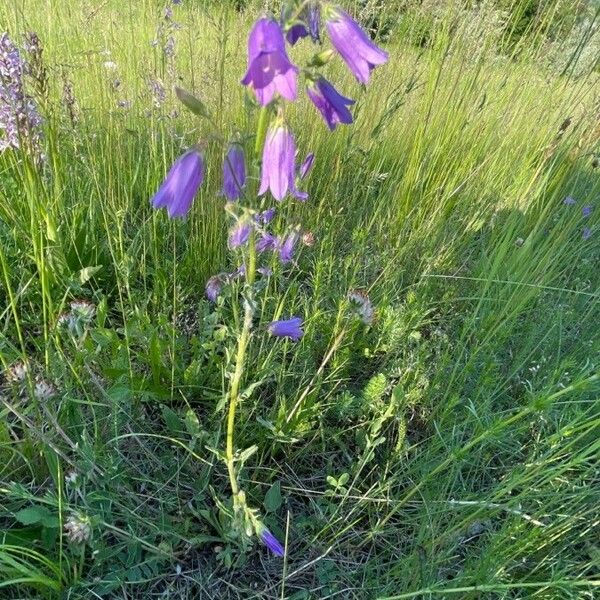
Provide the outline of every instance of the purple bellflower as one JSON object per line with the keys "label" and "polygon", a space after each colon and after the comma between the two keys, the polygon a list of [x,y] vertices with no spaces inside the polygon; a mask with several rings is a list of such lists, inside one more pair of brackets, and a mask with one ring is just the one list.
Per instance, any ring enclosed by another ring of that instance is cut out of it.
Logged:
{"label": "purple bellflower", "polygon": [[277,248],[279,255],[281,263],[285,264],[291,262],[293,258],[294,252],[294,248],[299,238],[298,232],[292,232],[284,239],[279,243]]}
{"label": "purple bellflower", "polygon": [[279,557],[284,557],[285,553],[285,549],[279,541],[264,525],[259,534],[262,541],[267,546],[269,550]]}
{"label": "purple bellflower", "polygon": [[286,33],[286,39],[290,45],[294,46],[297,42],[299,40],[310,35],[306,27],[303,23],[296,23],[290,27]]}
{"label": "purple bellflower", "polygon": [[347,107],[355,103],[355,101],[345,97],[338,93],[336,89],[323,77],[319,77],[316,81],[310,84],[306,90],[312,102],[321,113],[329,129],[333,131],[338,124],[350,124],[354,121],[352,115]]}
{"label": "purple bellflower", "polygon": [[278,245],[278,241],[277,237],[267,232],[266,231],[256,243],[256,250],[260,253],[269,250],[275,250]]}
{"label": "purple bellflower", "polygon": [[302,319],[298,317],[295,317],[285,320],[274,321],[268,326],[268,330],[271,335],[278,337],[287,337],[294,341],[299,341],[304,334],[302,329],[303,323]]}
{"label": "purple bellflower", "polygon": [[315,154],[311,152],[306,157],[300,166],[298,172],[300,179],[305,179],[312,169],[314,164]]}
{"label": "purple bellflower", "polygon": [[242,84],[252,87],[255,91],[258,102],[263,106],[269,105],[277,92],[288,101],[294,101],[297,96],[297,77],[299,69],[291,63],[286,53],[284,37],[280,26],[276,21],[266,18],[261,18],[255,24],[250,34],[248,44],[248,71],[242,80]]}
{"label": "purple bellflower", "polygon": [[284,124],[280,123],[271,126],[268,130],[263,152],[261,184],[258,194],[263,196],[269,188],[276,200],[282,201],[288,191],[298,199],[305,201],[308,197],[308,193],[298,191],[295,184],[295,165],[296,145],[292,134]]}
{"label": "purple bellflower", "polygon": [[568,196],[563,200],[563,204],[568,205],[572,205],[576,204],[576,200],[572,197],[571,196]]}
{"label": "purple bellflower", "polygon": [[227,281],[229,275],[221,273],[217,275],[210,277],[207,282],[205,288],[205,292],[206,296],[211,302],[215,303],[218,297],[221,292],[223,286]]}
{"label": "purple bellflower", "polygon": [[377,66],[387,62],[389,54],[374,44],[358,23],[339,7],[327,8],[326,20],[328,32],[333,45],[356,78],[360,83],[367,84],[372,70]]}
{"label": "purple bellflower", "polygon": [[248,241],[252,228],[252,226],[248,223],[243,222],[237,224],[230,232],[228,241],[230,248],[234,249],[239,247],[243,245]]}
{"label": "purple bellflower", "polygon": [[592,229],[588,227],[584,227],[582,231],[582,236],[583,240],[586,240],[590,238],[592,234]]}
{"label": "purple bellflower", "polygon": [[[303,9],[298,20],[291,24],[287,23],[288,27],[286,34],[286,39],[290,45],[294,46],[299,40],[310,35],[313,42],[320,42],[320,10],[317,2],[312,2],[309,6]],[[282,25],[286,25],[286,15],[282,14]]]}
{"label": "purple bellflower", "polygon": [[203,154],[195,148],[184,154],[174,163],[161,186],[151,201],[154,208],[166,207],[170,218],[184,217],[188,214],[193,200],[204,178],[205,171]]}
{"label": "purple bellflower", "polygon": [[242,194],[246,179],[246,168],[243,148],[238,144],[232,144],[228,150],[223,165],[223,187],[222,192],[229,201],[234,201],[240,198]]}
{"label": "purple bellflower", "polygon": [[272,220],[276,214],[276,210],[273,208],[269,208],[262,212],[257,215],[255,219],[257,223],[264,225],[268,225]]}
{"label": "purple bellflower", "polygon": [[582,207],[582,216],[585,218],[589,217],[591,215],[593,208],[593,207],[589,205]]}

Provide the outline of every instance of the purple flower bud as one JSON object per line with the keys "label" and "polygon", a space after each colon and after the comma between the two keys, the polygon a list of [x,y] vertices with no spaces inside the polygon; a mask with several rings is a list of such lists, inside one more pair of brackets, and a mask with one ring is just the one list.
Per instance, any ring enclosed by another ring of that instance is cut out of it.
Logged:
{"label": "purple flower bud", "polygon": [[371,71],[376,66],[386,63],[389,55],[375,44],[356,22],[344,11],[340,7],[327,8],[327,30],[333,45],[358,81],[364,84],[368,83]]}
{"label": "purple flower bud", "polygon": [[214,303],[219,295],[225,282],[223,275],[224,274],[221,274],[210,277],[206,284],[205,288],[205,292],[206,296],[210,301]]}
{"label": "purple flower bud", "polygon": [[268,225],[272,220],[276,214],[276,210],[274,208],[270,208],[262,212],[257,215],[256,218],[257,223],[264,225]]}
{"label": "purple flower bud", "polygon": [[311,152],[306,157],[301,165],[299,169],[299,173],[300,179],[305,179],[312,169],[314,164],[315,154]]}
{"label": "purple flower bud", "polygon": [[242,194],[246,179],[246,170],[244,152],[242,147],[237,144],[232,144],[228,150],[223,165],[223,193],[228,200],[233,201],[237,200]]}
{"label": "purple flower bud", "polygon": [[563,200],[563,204],[568,205],[573,205],[577,202],[576,201],[573,197],[569,196],[568,196]]}
{"label": "purple flower bud", "polygon": [[154,208],[166,207],[170,218],[182,217],[188,214],[193,200],[204,178],[204,157],[200,151],[193,149],[184,154],[174,163],[161,186],[151,201]]}
{"label": "purple flower bud", "polygon": [[339,123],[350,124],[353,122],[352,114],[347,107],[355,103],[355,101],[345,97],[338,93],[336,89],[324,78],[321,77],[307,88],[307,92],[314,105],[320,111],[330,130],[334,130]]}
{"label": "purple flower bud", "polygon": [[582,236],[583,240],[586,240],[590,238],[592,234],[592,229],[588,227],[585,227],[582,231]]}
{"label": "purple flower bud", "polygon": [[295,163],[296,147],[294,139],[290,131],[285,125],[279,123],[272,126],[268,130],[263,152],[261,183],[258,195],[263,195],[269,188],[276,200],[281,201],[289,191],[292,195],[301,200],[306,200],[309,196],[304,192],[297,191],[295,183]]}
{"label": "purple flower bud", "polygon": [[285,556],[285,549],[273,534],[265,527],[263,527],[259,534],[262,541],[269,549],[272,552],[277,556],[281,557]]}
{"label": "purple flower bud", "polygon": [[297,96],[297,77],[299,69],[289,61],[285,48],[285,41],[280,26],[276,21],[266,18],[261,18],[255,24],[250,34],[248,44],[248,70],[241,84],[253,87],[258,101],[262,106],[268,105],[277,93],[289,101],[294,101]]}
{"label": "purple flower bud", "polygon": [[248,241],[252,227],[249,223],[239,223],[230,231],[229,238],[229,244],[230,248],[237,248],[243,245]]}
{"label": "purple flower bud", "polygon": [[316,3],[314,3],[309,6],[308,11],[308,24],[309,32],[314,43],[315,42],[320,42],[320,6]]}
{"label": "purple flower bud", "polygon": [[306,27],[303,23],[296,23],[289,28],[286,34],[286,39],[289,44],[293,46],[296,44],[299,39],[306,37],[310,34],[309,33]]}
{"label": "purple flower bud", "polygon": [[278,244],[278,238],[269,233],[264,233],[261,237],[256,244],[256,250],[259,252],[263,252],[267,250],[275,250]]}
{"label": "purple flower bud", "polygon": [[586,218],[590,216],[592,212],[593,208],[593,207],[589,205],[582,207],[582,214],[584,218]]}
{"label": "purple flower bud", "polygon": [[287,337],[295,341],[300,340],[304,334],[302,329],[303,323],[302,319],[298,317],[294,317],[290,319],[275,321],[268,326],[268,330],[271,335],[278,337]]}
{"label": "purple flower bud", "polygon": [[293,258],[294,250],[295,245],[299,238],[299,234],[296,232],[291,232],[278,246],[278,250],[281,263],[285,264],[291,262]]}

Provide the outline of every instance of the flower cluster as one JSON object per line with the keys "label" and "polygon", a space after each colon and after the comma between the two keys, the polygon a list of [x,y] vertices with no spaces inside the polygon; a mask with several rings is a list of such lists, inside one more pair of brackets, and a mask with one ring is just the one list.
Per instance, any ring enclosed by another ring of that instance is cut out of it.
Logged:
{"label": "flower cluster", "polygon": [[19,148],[24,142],[29,144],[32,148],[37,149],[41,138],[41,126],[42,120],[35,104],[31,98],[26,95],[24,88],[24,77],[27,67],[17,47],[5,32],[0,35],[0,152],[9,148]]}
{"label": "flower cluster", "polygon": [[[582,218],[586,220],[590,218],[593,212],[593,206],[589,205],[582,206],[581,212]],[[587,241],[592,235],[592,228],[588,225],[584,225],[581,231],[582,239]],[[576,199],[571,196],[566,196],[562,203],[567,206],[573,206],[577,203]]]}
{"label": "flower cluster", "polygon": [[[374,68],[388,61],[388,54],[376,45],[348,13],[324,0],[285,0],[280,19],[265,14],[255,22],[249,34],[247,70],[241,80],[260,109],[256,135],[236,131],[232,141],[224,140],[222,131],[214,131],[208,140],[222,145],[222,181],[220,195],[226,199],[225,209],[234,221],[228,232],[228,245],[234,254],[237,266],[233,272],[221,272],[209,278],[205,288],[207,299],[216,304],[226,285],[242,280],[244,315],[228,396],[227,447],[224,456],[231,486],[235,521],[246,535],[256,534],[275,555],[284,556],[284,548],[247,504],[238,481],[239,466],[233,447],[233,427],[247,345],[254,328],[255,306],[254,295],[261,288],[254,283],[257,273],[268,278],[277,262],[285,266],[293,263],[298,242],[311,247],[315,242],[314,235],[293,224],[285,226],[276,215],[272,200],[277,204],[290,197],[305,203],[310,196],[304,189],[305,180],[313,166],[316,157],[311,151],[301,163],[296,140],[286,118],[286,112],[298,98],[301,75],[305,83],[307,95],[330,130],[353,123],[351,108],[355,102],[341,93],[319,72],[337,53],[360,84],[367,84]],[[205,178],[207,141],[192,147],[175,162],[151,202],[154,208],[165,208],[170,218],[187,216],[197,193]],[[321,33],[322,21],[333,48],[318,51],[302,69],[293,62],[288,51],[306,37],[320,45],[325,42]],[[297,316],[271,321],[265,329],[272,336],[298,342],[304,335],[303,319]],[[365,324],[372,324],[375,312],[367,295],[355,290],[348,297],[353,310]],[[177,89],[177,95],[186,107],[212,124],[210,113],[201,101],[185,90]],[[247,161],[247,139],[255,139],[253,160]],[[249,177],[248,166],[259,163],[261,171]]]}

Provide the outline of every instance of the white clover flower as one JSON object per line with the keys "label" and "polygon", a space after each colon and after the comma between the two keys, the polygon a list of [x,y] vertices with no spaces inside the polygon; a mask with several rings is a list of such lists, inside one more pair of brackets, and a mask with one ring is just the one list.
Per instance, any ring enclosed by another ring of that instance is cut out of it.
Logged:
{"label": "white clover flower", "polygon": [[92,530],[91,529],[90,517],[80,514],[70,516],[64,526],[66,537],[71,543],[80,544],[87,542],[91,537]]}

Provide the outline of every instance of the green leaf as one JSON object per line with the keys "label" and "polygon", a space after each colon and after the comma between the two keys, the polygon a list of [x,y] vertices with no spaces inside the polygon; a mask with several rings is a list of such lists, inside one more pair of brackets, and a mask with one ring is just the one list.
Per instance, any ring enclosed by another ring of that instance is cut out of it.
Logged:
{"label": "green leaf", "polygon": [[241,463],[241,465],[245,465],[243,464],[253,455],[257,452],[258,448],[258,446],[254,445],[242,451],[237,458],[237,461]]}
{"label": "green leaf", "polygon": [[86,283],[98,272],[102,269],[102,265],[98,266],[92,266],[86,267],[80,270],[79,275],[79,279],[82,285]]}
{"label": "green leaf", "polygon": [[189,92],[179,87],[175,87],[175,91],[178,98],[190,111],[199,116],[210,119],[210,114],[204,103],[192,94]]}
{"label": "green leaf", "polygon": [[24,525],[30,525],[43,522],[43,521],[51,516],[50,510],[43,506],[30,506],[15,513],[15,518]]}
{"label": "green leaf", "polygon": [[162,415],[166,425],[169,430],[173,433],[181,433],[185,428],[183,423],[177,413],[167,406],[163,404],[162,409]]}
{"label": "green leaf", "polygon": [[200,436],[201,432],[199,420],[194,410],[190,408],[186,411],[185,416],[185,423],[188,433],[194,437]]}
{"label": "green leaf", "polygon": [[267,512],[276,512],[281,506],[283,502],[281,491],[281,486],[280,481],[276,481],[269,489],[265,495],[264,502],[264,506]]}

